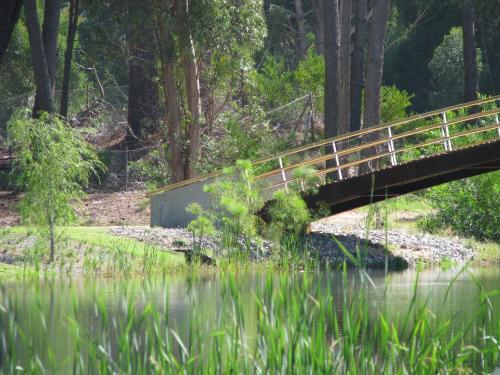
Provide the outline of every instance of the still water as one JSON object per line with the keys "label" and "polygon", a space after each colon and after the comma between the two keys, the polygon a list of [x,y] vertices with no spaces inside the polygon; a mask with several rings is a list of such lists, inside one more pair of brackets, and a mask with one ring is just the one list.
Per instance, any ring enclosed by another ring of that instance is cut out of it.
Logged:
{"label": "still water", "polygon": [[[130,308],[140,311],[150,305],[163,314],[168,326],[175,330],[184,341],[189,336],[190,318],[197,317],[200,329],[208,334],[214,330],[223,308],[224,281],[230,276],[225,272],[189,275],[165,275],[160,277],[138,278],[99,278],[93,277],[28,281],[0,281],[0,339],[7,328],[7,313],[13,312],[24,341],[19,347],[19,358],[27,357],[26,342],[43,362],[49,361],[51,356],[58,361],[71,356],[75,349],[74,329],[77,321],[80,331],[88,335],[99,335],[98,309],[105,309],[113,326],[122,319]],[[435,316],[452,318],[452,324],[458,327],[473,316],[480,302],[482,290],[489,292],[500,291],[500,267],[470,269],[462,273],[460,269],[444,270],[431,269],[418,272],[410,270],[385,275],[379,271],[370,271],[369,275],[373,283],[363,284],[360,280],[358,271],[350,270],[348,276],[348,292],[353,293],[363,286],[367,288],[368,303],[378,308],[371,309],[374,315],[383,308],[389,317],[405,312],[416,294],[418,303],[427,303]],[[314,285],[328,285],[335,301],[341,301],[346,289],[342,287],[342,273],[335,271],[324,272],[292,273],[246,272],[233,274],[245,317],[246,326],[250,337],[257,313],[256,296],[261,296],[270,278],[284,280],[292,288],[293,284],[303,282],[304,276]],[[500,323],[500,298],[498,294],[491,298],[494,313]],[[337,303],[336,310],[341,309],[341,303]]]}

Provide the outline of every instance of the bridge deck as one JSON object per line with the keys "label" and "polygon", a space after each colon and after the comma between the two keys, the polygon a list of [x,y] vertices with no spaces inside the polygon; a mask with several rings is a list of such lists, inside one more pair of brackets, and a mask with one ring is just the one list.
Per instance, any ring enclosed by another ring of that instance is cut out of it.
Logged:
{"label": "bridge deck", "polygon": [[380,201],[451,181],[497,170],[500,170],[500,139],[488,143],[417,160],[343,180],[334,182],[320,187],[317,194],[304,196],[309,208],[317,208],[321,205],[329,206],[331,214],[338,213]]}

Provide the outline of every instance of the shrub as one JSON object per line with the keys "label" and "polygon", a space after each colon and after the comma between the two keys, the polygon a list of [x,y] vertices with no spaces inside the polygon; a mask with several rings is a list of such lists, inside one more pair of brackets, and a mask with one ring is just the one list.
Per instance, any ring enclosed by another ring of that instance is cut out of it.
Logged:
{"label": "shrub", "polygon": [[202,251],[202,244],[203,240],[206,236],[210,236],[214,234],[215,230],[213,222],[210,213],[203,209],[200,205],[196,203],[192,203],[187,207],[187,211],[196,216],[196,219],[192,220],[189,224],[187,228],[191,233],[193,237],[193,250],[198,253]]}
{"label": "shrub", "polygon": [[72,201],[80,197],[84,194],[82,186],[87,185],[92,174],[103,167],[94,151],[79,132],[73,129],[59,117],[45,113],[40,114],[39,118],[32,118],[29,110],[23,110],[9,124],[9,134],[17,159],[17,168],[20,173],[19,183],[26,193],[20,201],[21,214],[24,221],[37,225],[41,228],[47,229],[50,237],[50,261],[54,260],[55,238],[54,226],[59,223],[66,223],[74,219],[74,211],[71,205]]}
{"label": "shrub", "polygon": [[250,162],[239,160],[234,167],[224,169],[224,176],[213,183],[206,186],[204,190],[210,195],[216,224],[219,230],[221,230],[224,247],[229,250],[240,247],[239,240],[243,239],[248,250],[250,245],[251,239],[256,237],[258,219],[256,214],[261,209],[263,202],[258,190],[253,180],[253,169]]}
{"label": "shrub", "polygon": [[269,212],[271,220],[268,229],[268,234],[269,236],[280,240],[286,237],[298,238],[299,236],[304,234],[311,218],[306,204],[299,194],[294,192],[287,192],[280,190],[273,195],[274,200]]}
{"label": "shrub", "polygon": [[500,243],[500,171],[491,173],[445,184],[430,189],[426,195],[431,205],[438,211],[425,218],[420,224],[421,228],[430,231],[435,231],[440,228],[449,227],[459,234],[473,237],[479,240],[492,240]]}

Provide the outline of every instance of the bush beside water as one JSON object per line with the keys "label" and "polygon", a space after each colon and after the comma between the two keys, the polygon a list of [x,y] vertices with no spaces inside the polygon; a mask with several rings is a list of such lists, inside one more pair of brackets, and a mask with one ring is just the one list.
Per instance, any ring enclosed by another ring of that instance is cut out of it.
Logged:
{"label": "bush beside water", "polygon": [[435,213],[430,215],[420,223],[420,227],[431,232],[435,232],[439,229],[449,227],[459,235],[473,237],[479,240],[491,240],[500,243],[500,171],[478,176],[437,186],[429,190],[426,196],[432,206],[436,209]]}

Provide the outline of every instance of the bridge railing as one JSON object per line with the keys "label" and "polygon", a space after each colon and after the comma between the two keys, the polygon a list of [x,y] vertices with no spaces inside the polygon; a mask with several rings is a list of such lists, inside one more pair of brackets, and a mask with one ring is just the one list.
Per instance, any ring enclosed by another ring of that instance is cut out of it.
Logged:
{"label": "bridge railing", "polygon": [[[320,183],[329,180],[340,180],[376,170],[391,167],[417,159],[483,143],[500,138],[500,110],[496,102],[500,103],[500,95],[433,111],[423,114],[411,116],[404,119],[357,131],[296,148],[272,157],[262,159],[253,162],[256,174],[255,180],[262,190],[288,189],[289,184],[297,184],[303,188],[303,177],[296,177],[295,172],[302,168],[310,168],[313,176],[320,178]],[[153,194],[213,178],[218,176],[220,172],[210,174],[173,184],[152,193]]]}

